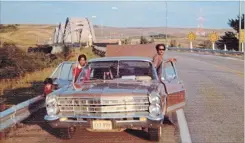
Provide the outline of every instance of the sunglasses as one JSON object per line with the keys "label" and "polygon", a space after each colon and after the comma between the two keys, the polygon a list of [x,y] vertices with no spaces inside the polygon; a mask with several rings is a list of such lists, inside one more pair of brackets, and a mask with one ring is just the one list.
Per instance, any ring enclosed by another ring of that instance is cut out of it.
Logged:
{"label": "sunglasses", "polygon": [[158,51],[165,51],[165,49],[158,49]]}

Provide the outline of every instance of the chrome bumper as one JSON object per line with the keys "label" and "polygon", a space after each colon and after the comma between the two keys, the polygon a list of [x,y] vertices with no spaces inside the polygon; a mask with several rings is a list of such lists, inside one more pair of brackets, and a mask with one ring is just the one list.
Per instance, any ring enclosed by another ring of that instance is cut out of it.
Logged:
{"label": "chrome bumper", "polygon": [[116,113],[105,114],[95,115],[77,115],[71,114],[72,115],[67,114],[65,115],[59,115],[59,114],[55,116],[51,116],[47,115],[43,118],[47,121],[52,121],[57,120],[61,118],[71,118],[84,119],[82,118],[89,119],[114,119],[131,118],[137,118],[144,117],[148,119],[149,120],[155,121],[159,121],[164,120],[164,115],[160,114],[162,115],[155,117],[150,116],[149,113],[145,112],[140,112],[138,113],[126,113],[128,114]]}
{"label": "chrome bumper", "polygon": [[[119,120],[115,118],[114,119],[110,119],[112,122],[113,129],[128,128],[128,129],[133,128],[146,128],[150,127],[152,128],[156,128],[162,125],[163,121],[164,118],[157,118],[160,120],[151,120],[148,118],[145,119],[147,120]],[[75,126],[75,127],[88,128],[92,128],[92,123],[94,119],[99,119],[97,118],[87,118],[87,120],[79,120],[79,118],[76,119],[78,120],[69,120],[69,118],[66,120],[62,120],[64,117],[61,118],[57,117],[56,118],[45,115],[45,119],[52,128],[65,128]]]}

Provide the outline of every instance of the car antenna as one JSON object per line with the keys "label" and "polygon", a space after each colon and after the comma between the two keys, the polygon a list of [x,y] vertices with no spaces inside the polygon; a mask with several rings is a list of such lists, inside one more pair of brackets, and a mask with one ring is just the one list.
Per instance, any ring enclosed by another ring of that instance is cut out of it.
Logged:
{"label": "car antenna", "polygon": [[[75,85],[75,79],[76,73],[76,68],[75,70],[75,71],[72,82],[72,85],[75,90],[77,89]],[[75,68],[79,67],[78,66],[78,61],[76,61],[75,66]],[[78,55],[77,58],[78,60]]]}
{"label": "car antenna", "polygon": [[103,81],[105,84],[105,72],[103,72]]}
{"label": "car antenna", "polygon": [[118,59],[117,68],[117,79],[119,76],[119,61]]}

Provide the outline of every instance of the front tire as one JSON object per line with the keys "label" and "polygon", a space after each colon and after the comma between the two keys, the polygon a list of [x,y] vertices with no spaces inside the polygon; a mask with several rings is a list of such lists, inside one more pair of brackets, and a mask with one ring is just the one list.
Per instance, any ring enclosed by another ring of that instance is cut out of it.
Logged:
{"label": "front tire", "polygon": [[75,127],[70,127],[66,128],[60,128],[58,129],[58,133],[60,138],[66,140],[71,139],[75,133],[76,129]]}
{"label": "front tire", "polygon": [[160,140],[162,133],[162,128],[160,127],[156,128],[148,128],[148,132],[149,138],[151,141],[158,141],[156,142],[160,141]]}

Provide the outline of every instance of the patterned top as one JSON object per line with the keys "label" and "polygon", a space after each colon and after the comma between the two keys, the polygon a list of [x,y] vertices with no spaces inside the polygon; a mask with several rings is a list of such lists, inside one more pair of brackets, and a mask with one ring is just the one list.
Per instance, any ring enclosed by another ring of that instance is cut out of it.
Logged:
{"label": "patterned top", "polygon": [[162,71],[161,68],[161,64],[163,61],[163,56],[161,55],[156,54],[153,58],[153,63],[157,71],[158,76],[160,79]]}

